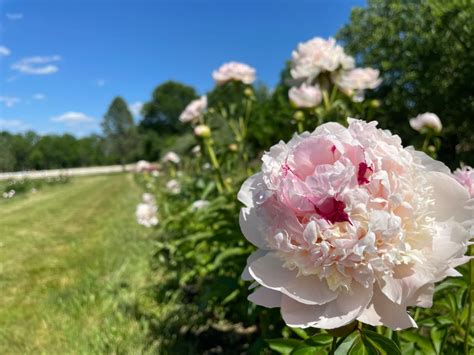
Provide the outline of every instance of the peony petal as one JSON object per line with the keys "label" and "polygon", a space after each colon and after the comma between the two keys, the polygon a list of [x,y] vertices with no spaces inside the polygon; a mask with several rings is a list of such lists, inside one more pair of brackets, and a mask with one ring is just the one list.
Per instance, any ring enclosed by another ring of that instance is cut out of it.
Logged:
{"label": "peony petal", "polygon": [[316,304],[324,304],[333,300],[337,297],[337,293],[329,289],[325,281],[321,281],[317,276],[312,276],[298,275],[297,271],[283,267],[283,261],[274,253],[269,253],[250,264],[249,272],[254,279],[262,285],[268,288],[279,291],[301,303],[313,305]]}
{"label": "peony petal", "polygon": [[242,271],[241,278],[245,281],[253,281],[253,277],[250,274],[248,268],[249,270],[249,265],[254,261],[263,256],[268,252],[265,251],[260,249],[250,254],[250,255],[247,259],[246,264],[246,268],[245,266],[243,273]]}
{"label": "peony petal", "polygon": [[256,289],[253,293],[248,296],[248,300],[260,306],[268,308],[275,308],[280,307],[281,303],[282,293],[261,286]]}
{"label": "peony petal", "polygon": [[415,322],[408,314],[406,310],[406,306],[397,304],[391,301],[380,291],[378,287],[375,286],[372,301],[357,319],[362,322],[373,326],[384,325],[394,330],[398,330],[417,326]]}
{"label": "peony petal", "polygon": [[255,208],[242,208],[240,212],[239,221],[240,227],[242,232],[246,239],[257,247],[263,249],[267,250],[268,248],[267,244],[264,239],[264,237],[260,231],[258,227],[261,223],[256,213]]}
{"label": "peony petal", "polygon": [[440,172],[431,172],[427,174],[427,180],[434,187],[433,196],[434,200],[433,215],[438,221],[445,221],[453,218],[457,221],[461,222],[473,218],[473,212],[465,208],[469,197],[468,191],[452,177]]}
{"label": "peony petal", "polygon": [[283,318],[288,326],[295,327],[316,327],[326,329],[334,329],[346,325],[358,317],[362,311],[366,308],[372,297],[372,288],[366,289],[354,281],[351,293],[341,292],[335,300],[325,305],[306,305],[296,301],[294,299],[284,296],[282,298],[281,310]]}
{"label": "peony petal", "polygon": [[377,279],[379,287],[388,299],[398,304],[406,304],[408,300],[412,298],[418,289],[429,283],[433,283],[433,274],[429,271],[421,266],[417,265],[409,265],[404,264],[394,267],[394,275],[385,274]]}

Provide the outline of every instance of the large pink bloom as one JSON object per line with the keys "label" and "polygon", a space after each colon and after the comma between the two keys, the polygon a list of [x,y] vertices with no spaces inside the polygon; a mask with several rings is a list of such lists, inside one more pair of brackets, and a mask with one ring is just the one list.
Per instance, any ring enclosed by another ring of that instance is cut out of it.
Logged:
{"label": "large pink bloom", "polygon": [[472,223],[472,210],[465,208],[469,197],[467,191],[451,176],[448,168],[423,153],[403,148],[399,137],[376,128],[377,123],[350,119],[348,129],[334,122],[321,125],[312,133],[297,135],[289,142],[276,144],[263,157],[262,171],[249,178],[243,185],[238,196],[245,205],[240,214],[240,224],[245,237],[259,249],[249,257],[243,279],[254,280],[255,291],[248,298],[253,302],[264,307],[280,307],[284,320],[289,326],[300,327],[337,328],[356,320],[373,325],[385,325],[395,330],[417,326],[406,310],[408,306],[431,307],[434,283],[448,277],[460,274],[453,268],[467,261],[465,254],[470,236],[467,231]]}

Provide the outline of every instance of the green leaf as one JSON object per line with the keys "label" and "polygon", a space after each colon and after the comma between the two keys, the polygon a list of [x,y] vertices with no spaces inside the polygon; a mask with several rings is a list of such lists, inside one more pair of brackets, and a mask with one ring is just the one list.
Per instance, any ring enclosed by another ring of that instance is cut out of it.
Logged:
{"label": "green leaf", "polygon": [[316,347],[312,346],[305,345],[297,348],[291,352],[291,355],[313,355],[324,354],[324,352]]}
{"label": "green leaf", "polygon": [[401,351],[395,342],[389,338],[388,338],[373,331],[368,330],[364,330],[362,336],[368,340],[371,344],[376,349],[378,354],[387,355],[401,355]]}
{"label": "green leaf", "polygon": [[416,346],[418,349],[422,351],[424,355],[435,355],[436,353],[435,349],[433,347],[432,343],[427,339],[420,335],[416,333],[405,331],[407,332],[402,332],[400,333],[400,337],[404,340],[408,342],[413,342]]}
{"label": "green leaf", "polygon": [[265,341],[269,344],[270,349],[282,354],[290,354],[293,350],[294,349],[300,346],[300,345],[304,343],[300,340],[294,339],[279,338],[277,339],[269,339]]}
{"label": "green leaf", "polygon": [[309,337],[304,329],[300,328],[296,328],[290,327],[291,331],[292,331],[301,338],[304,339],[308,339]]}
{"label": "green leaf", "polygon": [[432,328],[430,332],[431,339],[437,354],[441,354],[442,352],[441,351],[447,335],[447,329],[445,328],[442,329],[438,328]]}
{"label": "green leaf", "polygon": [[335,352],[335,355],[344,355],[348,354],[348,353],[357,337],[359,336],[359,332],[354,332],[344,339],[344,340],[337,348]]}
{"label": "green leaf", "polygon": [[318,346],[331,344],[333,338],[331,335],[327,334],[324,334],[320,333],[322,334],[317,334],[311,337],[305,341],[306,344],[311,345]]}

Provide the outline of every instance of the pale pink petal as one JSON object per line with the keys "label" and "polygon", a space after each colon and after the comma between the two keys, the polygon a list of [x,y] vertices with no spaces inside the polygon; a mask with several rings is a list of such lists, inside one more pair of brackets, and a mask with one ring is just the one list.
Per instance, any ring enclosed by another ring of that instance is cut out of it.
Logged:
{"label": "pale pink petal", "polygon": [[249,272],[254,279],[262,285],[268,288],[279,291],[301,303],[310,304],[323,304],[329,302],[337,297],[337,293],[329,289],[326,282],[322,281],[316,276],[311,276],[297,275],[296,271],[283,267],[283,261],[274,253],[269,253],[261,258],[256,260],[250,264]]}
{"label": "pale pink petal", "polygon": [[272,290],[261,286],[256,289],[253,293],[248,296],[248,300],[260,306],[268,308],[276,308],[281,306],[282,293],[277,291]]}
{"label": "pale pink petal", "polygon": [[357,319],[362,322],[373,326],[384,325],[394,330],[398,330],[413,327],[417,327],[415,322],[406,311],[406,306],[400,305],[390,301],[376,286],[374,290],[372,301]]}

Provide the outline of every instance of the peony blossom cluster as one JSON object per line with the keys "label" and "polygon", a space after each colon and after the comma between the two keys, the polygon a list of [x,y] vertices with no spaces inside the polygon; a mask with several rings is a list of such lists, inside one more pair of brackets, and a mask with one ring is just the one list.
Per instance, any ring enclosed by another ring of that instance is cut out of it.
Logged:
{"label": "peony blossom cluster", "polygon": [[12,189],[7,192],[4,192],[2,195],[3,198],[8,199],[13,198],[15,196],[16,192],[16,191]]}
{"label": "peony blossom cluster", "polygon": [[192,101],[188,104],[184,110],[180,115],[179,120],[183,123],[193,122],[197,121],[202,117],[205,112],[207,108],[207,96],[201,96],[200,98]]}
{"label": "peony blossom cluster", "polygon": [[420,114],[416,117],[409,120],[409,123],[412,128],[417,131],[420,132],[427,129],[431,129],[436,132],[441,132],[442,128],[442,124],[439,118],[436,114],[427,112],[426,113]]}
{"label": "peony blossom cluster", "polygon": [[142,196],[142,203],[138,204],[136,210],[136,217],[139,224],[144,226],[148,228],[152,227],[158,224],[157,212],[158,210],[155,199],[153,195],[145,192]]}
{"label": "peony blossom cluster", "polygon": [[465,167],[460,168],[455,171],[454,172],[454,176],[457,181],[466,188],[470,196],[470,197],[474,199],[474,170],[472,167],[468,166],[463,166]]}
{"label": "peony blossom cluster", "polygon": [[226,83],[230,81],[239,81],[245,84],[251,85],[255,81],[256,73],[255,69],[246,64],[232,61],[224,64],[212,73],[212,76],[218,86]]}
{"label": "peony blossom cluster", "polygon": [[408,306],[431,307],[435,283],[447,277],[460,275],[454,268],[468,260],[465,254],[470,236],[468,231],[472,223],[473,211],[466,208],[469,193],[452,177],[448,167],[422,153],[402,146],[399,137],[376,127],[377,123],[350,119],[348,129],[336,123],[325,123],[312,132],[295,135],[288,143],[280,142],[262,157],[262,170],[248,179],[241,188],[237,198],[246,205],[241,211],[240,224],[244,236],[259,249],[249,257],[243,278],[254,281],[254,292],[248,297],[252,302],[265,307],[279,307],[286,323],[293,327],[339,328],[355,320],[375,326],[384,325],[396,330],[417,326],[407,311]]}
{"label": "peony blossom cluster", "polygon": [[333,37],[327,40],[317,37],[305,42],[299,44],[297,48],[292,54],[291,70],[290,72],[293,79],[297,82],[304,82],[304,84],[298,88],[292,88],[289,93],[291,102],[300,108],[315,107],[313,106],[308,106],[308,100],[301,100],[300,97],[308,97],[309,89],[313,85],[312,103],[316,102],[320,103],[322,99],[315,100],[316,92],[320,92],[319,84],[327,90],[331,86],[335,85],[344,93],[352,97],[354,101],[363,101],[363,91],[367,89],[374,89],[380,85],[381,81],[378,70],[370,68],[355,68],[355,62],[354,58],[345,53],[343,47],[337,45]]}
{"label": "peony blossom cluster", "polygon": [[162,162],[167,163],[165,162],[170,162],[175,164],[179,164],[181,160],[179,156],[179,155],[172,151],[170,151],[163,156],[162,161]]}

